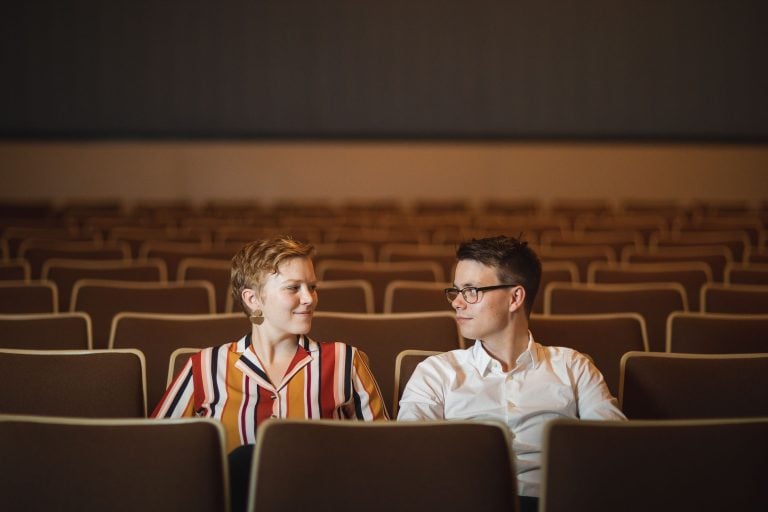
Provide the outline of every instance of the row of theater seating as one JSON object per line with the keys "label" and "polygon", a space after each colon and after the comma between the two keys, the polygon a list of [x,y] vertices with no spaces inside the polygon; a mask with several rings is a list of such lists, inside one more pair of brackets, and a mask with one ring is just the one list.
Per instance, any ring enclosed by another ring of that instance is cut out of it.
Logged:
{"label": "row of theater seating", "polygon": [[206,221],[203,225],[171,226],[147,226],[128,219],[111,219],[112,225],[61,226],[55,221],[33,222],[15,219],[0,219],[0,234],[3,240],[2,247],[8,257],[17,257],[22,250],[25,240],[49,239],[111,244],[127,242],[133,257],[137,256],[142,244],[148,241],[163,241],[198,245],[200,249],[227,248],[255,239],[287,233],[312,243],[336,243],[355,242],[371,244],[376,250],[383,243],[452,244],[473,237],[493,236],[500,233],[523,234],[526,240],[543,248],[578,245],[608,245],[618,254],[626,247],[640,248],[673,245],[709,245],[715,243],[727,245],[736,260],[743,260],[745,251],[758,252],[766,246],[765,224],[758,218],[710,220],[693,225],[683,224],[667,225],[663,219],[654,217],[603,220],[585,219],[583,223],[569,228],[567,221],[557,218],[535,218],[501,217],[485,219],[483,223],[466,224],[450,218],[439,217],[407,221],[389,226],[346,226],[336,219],[291,219],[283,224],[267,223],[260,226],[238,221]]}
{"label": "row of theater seating", "polygon": [[598,236],[606,232],[621,233],[625,244],[649,244],[654,233],[658,242],[677,239],[681,233],[744,232],[747,245],[762,247],[765,242],[764,232],[768,223],[768,209],[729,205],[702,205],[687,207],[671,204],[613,210],[605,201],[586,201],[544,209],[530,206],[504,208],[499,206],[474,210],[459,201],[447,201],[429,207],[425,205],[408,210],[378,205],[370,208],[340,209],[324,204],[286,205],[267,211],[244,204],[231,208],[200,210],[169,205],[135,209],[129,213],[120,209],[74,208],[37,214],[0,204],[0,234],[10,241],[10,256],[15,255],[15,240],[25,237],[79,237],[85,239],[128,240],[136,250],[136,241],[162,239],[190,242],[239,242],[287,231],[314,243],[353,241],[389,242],[454,243],[467,237],[502,231],[513,233],[525,232],[531,241],[545,245],[587,235]]}
{"label": "row of theater seating", "polygon": [[[391,413],[396,410],[404,380],[420,360],[420,355],[468,347],[473,341],[462,339],[451,312],[385,314],[379,315],[317,312],[309,335],[319,341],[341,340],[356,346],[366,353]],[[180,314],[176,315],[122,312],[113,319],[108,344],[95,350],[140,350],[146,369],[149,408],[155,407],[168,383],[168,376],[180,369],[171,361],[171,355],[180,348],[184,353],[237,340],[251,328],[244,314],[200,315]],[[650,351],[645,319],[635,312],[591,315],[531,315],[531,329],[537,341],[546,345],[568,346],[589,355],[601,371],[612,394],[620,396],[620,362],[625,353]],[[669,315],[666,325],[666,353],[735,354],[742,353],[768,353],[768,315],[689,313],[677,312]],[[31,315],[0,315],[0,349],[91,351],[90,317],[84,313]]]}
{"label": "row of theater seating", "polygon": [[[88,278],[139,281],[193,280],[200,279],[211,281],[217,292],[218,311],[223,312],[229,279],[230,260],[237,248],[206,250],[199,246],[169,242],[145,242],[139,257],[132,259],[124,245],[96,246],[89,243],[43,240],[29,241],[35,243],[25,249],[19,258],[0,260],[0,280],[51,279],[60,287],[62,305],[68,301],[74,280]],[[685,285],[689,292],[689,301],[695,302],[698,290],[704,282],[743,284],[768,284],[768,266],[756,252],[747,263],[734,261],[727,246],[718,245],[657,248],[653,250],[625,250],[619,262],[609,246],[580,246],[539,249],[543,264],[543,284],[553,281],[606,283],[624,282],[675,281]],[[446,282],[452,278],[455,261],[455,246],[385,243],[381,248],[381,261],[372,261],[370,244],[359,243],[319,244],[315,261],[318,278],[325,281],[334,280],[363,279],[371,282],[376,296],[382,298],[385,285],[394,280]],[[646,271],[632,274],[630,267],[651,263],[660,265],[653,274],[655,267],[646,267]],[[376,310],[381,312],[383,302],[377,300]]]}
{"label": "row of theater seating", "polygon": [[[247,511],[256,512],[303,510],[370,511],[518,511],[514,458],[504,425],[479,422],[405,422],[269,421],[259,427],[250,474]],[[230,510],[223,428],[216,421],[201,419],[179,421],[70,419],[0,415],[0,437],[3,441],[0,487],[5,510],[126,510],[177,510],[215,512]],[[686,511],[712,512],[724,510],[761,511],[768,508],[768,494],[765,485],[768,418],[716,420],[598,422],[554,420],[544,430],[541,512]]]}
{"label": "row of theater seating", "polygon": [[[148,391],[147,360],[142,350],[132,348],[88,351],[0,349],[0,382],[7,391],[0,398],[0,414],[26,414],[50,416],[105,418],[145,418],[160,397],[157,389]],[[677,354],[637,351],[630,351],[620,355],[617,397],[620,407],[629,419],[688,419],[768,416],[768,353],[706,354]],[[385,399],[394,398],[387,406],[392,418],[397,416],[399,398],[416,365],[425,358],[442,352],[408,349],[397,354],[393,375],[379,374]],[[190,355],[200,348],[181,348],[173,351],[168,358],[163,378],[163,388],[178,373]]]}
{"label": "row of theater seating", "polygon": [[[735,238],[727,232],[710,232],[681,236],[676,239],[644,246],[623,238],[623,234],[605,233],[575,238],[533,246],[545,262],[566,261],[575,263],[577,272],[576,279],[582,281],[588,279],[588,265],[593,262],[618,263],[700,261],[709,265],[713,280],[723,282],[726,265],[750,266],[768,263],[768,256],[763,245],[752,245],[746,241],[744,232],[735,232]],[[186,258],[222,260],[229,260],[244,243],[259,238],[259,233],[252,233],[241,241],[215,246],[198,243],[161,240],[140,240],[136,249],[132,249],[127,241],[79,241],[38,238],[19,239],[14,251],[8,248],[12,240],[2,239],[4,249],[3,273],[27,276],[34,279],[41,278],[46,261],[51,259],[136,260],[160,259],[166,264],[166,275],[173,279],[178,277],[182,260]],[[451,275],[455,257],[455,244],[431,244],[390,241],[375,242],[359,240],[345,242],[316,244],[316,264],[329,260],[340,260],[367,264],[424,261],[433,261],[442,268],[441,280]],[[499,230],[489,234],[509,233]]]}
{"label": "row of theater seating", "polygon": [[[61,262],[48,275],[56,281],[0,281],[0,311],[4,314],[40,313],[84,311],[90,315],[93,322],[94,346],[100,348],[106,345],[112,318],[121,311],[203,314],[234,312],[238,308],[229,289],[229,269],[226,265],[208,266],[208,262],[188,268],[197,272],[195,278],[181,281],[147,280],[158,268],[151,263],[125,264],[78,262],[73,264]],[[567,264],[546,264],[540,289],[533,303],[532,312],[536,314],[579,314],[636,312],[644,317],[648,326],[651,349],[662,350],[666,317],[673,311],[693,311],[723,313],[768,313],[768,284],[724,284],[711,282],[706,267],[699,263],[680,264],[634,264],[617,267],[593,265],[596,282],[577,283],[572,280],[573,273]],[[320,264],[319,275],[332,279],[318,281],[318,311],[357,313],[390,313],[450,311],[450,306],[442,290],[451,284],[434,279],[437,268],[426,262],[378,266],[345,264],[333,267]],[[753,282],[768,283],[768,268],[737,268],[732,275],[749,275]]]}

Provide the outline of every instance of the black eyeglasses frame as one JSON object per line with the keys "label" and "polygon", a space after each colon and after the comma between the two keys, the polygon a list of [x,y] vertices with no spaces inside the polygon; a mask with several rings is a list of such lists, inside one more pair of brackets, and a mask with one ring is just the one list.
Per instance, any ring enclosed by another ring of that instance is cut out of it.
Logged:
{"label": "black eyeglasses frame", "polygon": [[[473,304],[479,302],[481,297],[480,292],[483,292],[498,289],[520,286],[519,284],[499,284],[495,285],[480,287],[469,286],[461,289],[455,287],[445,288],[444,292],[449,303],[452,303],[460,293],[463,299],[463,300],[469,304]],[[465,295],[465,290],[473,289],[477,298],[474,302],[470,302]],[[455,293],[455,294],[452,300],[448,294],[452,294]]]}

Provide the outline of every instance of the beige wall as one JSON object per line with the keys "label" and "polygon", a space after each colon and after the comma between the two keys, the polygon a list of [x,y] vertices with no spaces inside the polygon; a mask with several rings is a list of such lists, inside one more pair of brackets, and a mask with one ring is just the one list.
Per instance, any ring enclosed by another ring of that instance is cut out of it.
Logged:
{"label": "beige wall", "polygon": [[490,198],[538,198],[545,203],[556,198],[611,198],[617,202],[625,198],[676,199],[687,202],[693,199],[745,200],[754,203],[768,198],[768,146],[651,144],[427,142],[126,142],[33,143],[0,141],[0,199],[50,198],[58,200],[110,197],[130,202],[141,199],[183,199],[199,202],[209,199],[255,199],[267,204],[279,199],[317,199],[338,202],[350,199],[398,198],[407,203],[416,198],[448,198],[465,197],[475,202]]}

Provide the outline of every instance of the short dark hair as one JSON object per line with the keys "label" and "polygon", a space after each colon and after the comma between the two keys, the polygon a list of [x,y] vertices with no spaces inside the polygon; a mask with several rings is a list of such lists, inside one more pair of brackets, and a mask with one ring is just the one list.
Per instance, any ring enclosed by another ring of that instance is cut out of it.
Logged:
{"label": "short dark hair", "polygon": [[529,247],[528,242],[514,237],[500,236],[477,239],[462,242],[457,249],[456,255],[458,260],[472,260],[497,269],[497,276],[500,283],[519,284],[523,286],[526,296],[524,304],[527,315],[531,313],[533,303],[539,288],[541,279],[541,263],[535,252]]}

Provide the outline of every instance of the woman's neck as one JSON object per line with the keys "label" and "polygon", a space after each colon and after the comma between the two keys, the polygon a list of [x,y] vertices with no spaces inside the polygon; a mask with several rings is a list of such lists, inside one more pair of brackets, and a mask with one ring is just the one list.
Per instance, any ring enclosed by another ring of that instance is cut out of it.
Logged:
{"label": "woman's neck", "polygon": [[252,333],[251,347],[269,378],[271,382],[276,388],[279,387],[288,368],[295,355],[298,348],[298,340],[299,336],[294,334],[271,337],[267,336],[267,333],[254,325]]}

